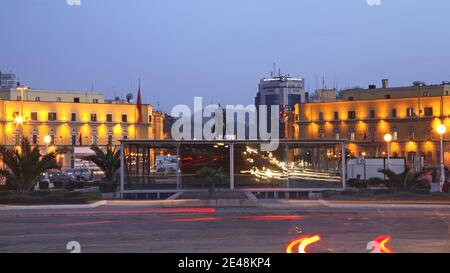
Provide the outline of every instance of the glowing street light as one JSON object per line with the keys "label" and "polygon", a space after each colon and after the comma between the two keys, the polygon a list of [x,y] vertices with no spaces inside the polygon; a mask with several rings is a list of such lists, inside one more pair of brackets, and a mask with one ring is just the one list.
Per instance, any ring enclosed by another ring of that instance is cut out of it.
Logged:
{"label": "glowing street light", "polygon": [[390,142],[391,142],[393,137],[392,136],[390,133],[386,133],[384,136],[384,139],[387,143],[387,169],[390,169]]}
{"label": "glowing street light", "polygon": [[438,191],[442,191],[442,187],[445,181],[444,159],[443,136],[446,132],[446,126],[443,124],[441,124],[437,126],[436,130],[437,132],[440,136],[440,190]]}
{"label": "glowing street light", "polygon": [[50,135],[45,135],[47,136],[44,136],[43,140],[46,145],[46,153],[48,153],[48,149],[49,145],[50,144],[52,139]]}
{"label": "glowing street light", "polygon": [[49,135],[45,135],[47,136],[44,136],[43,140],[45,141],[43,142],[47,144],[45,145],[49,145],[51,142],[51,137]]}
{"label": "glowing street light", "polygon": [[15,117],[14,120],[15,123],[20,125],[23,124],[24,120],[24,119],[23,117],[19,115],[20,116]]}

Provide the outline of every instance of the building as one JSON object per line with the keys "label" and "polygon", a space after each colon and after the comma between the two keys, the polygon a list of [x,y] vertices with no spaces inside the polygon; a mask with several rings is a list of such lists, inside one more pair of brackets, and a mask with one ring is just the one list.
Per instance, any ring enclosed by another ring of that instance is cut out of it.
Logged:
{"label": "building", "polygon": [[308,94],[305,89],[304,79],[291,77],[287,75],[283,76],[279,75],[280,76],[260,79],[259,89],[255,98],[255,104],[258,115],[258,127],[259,125],[259,105],[267,105],[267,117],[266,117],[268,128],[271,126],[270,117],[271,106],[276,105],[280,106],[280,138],[285,138],[285,128],[283,114],[286,111],[292,111],[296,104],[300,104],[308,101]]}
{"label": "building", "polygon": [[[0,109],[0,144],[8,146],[15,146],[19,144],[22,135],[28,138],[32,144],[39,146],[44,151],[57,149],[62,152],[58,159],[64,169],[76,167],[83,163],[80,158],[91,151],[89,147],[94,144],[104,148],[109,144],[116,146],[120,145],[120,139],[154,139],[162,136],[162,120],[158,115],[155,119],[151,104],[141,104],[140,108],[137,104],[125,103],[104,103],[104,97],[102,93],[52,91],[28,89],[22,85],[15,89],[1,90]],[[49,136],[51,140],[49,144],[44,143],[44,136]],[[141,122],[139,118],[139,111],[141,115]]]}
{"label": "building", "polygon": [[310,100],[308,101],[336,101],[337,99],[337,90],[334,88],[330,89],[326,89],[325,88],[321,89],[318,89],[313,96],[310,96]]}
{"label": "building", "polygon": [[261,79],[259,85],[259,89],[255,99],[255,106],[264,105],[278,105],[292,110],[295,104],[304,102],[308,100],[308,94],[309,93],[305,92],[304,79],[287,76],[283,76],[279,75],[281,76],[275,77],[265,78]]}
{"label": "building", "polygon": [[1,89],[6,88],[4,89],[14,88],[17,84],[16,75],[13,73],[2,73],[0,70],[0,87]]}
{"label": "building", "polygon": [[14,100],[21,101],[23,96],[24,101],[60,102],[87,103],[104,103],[105,101],[103,92],[83,91],[75,91],[55,90],[33,89],[23,86],[15,86],[12,88],[4,88],[0,89],[0,99],[7,100]]}
{"label": "building", "polygon": [[341,90],[340,95],[341,99],[346,101],[359,100],[383,99],[400,98],[413,98],[435,96],[446,96],[450,94],[450,83],[444,82],[438,85],[427,85],[421,81],[415,81],[412,86],[400,87],[389,87],[389,80],[383,78],[381,88],[378,89],[376,85],[369,85],[367,89],[359,88],[354,88],[346,90]]}
{"label": "building", "polygon": [[[335,101],[312,102],[296,105],[294,112],[293,136],[298,139],[320,139],[331,138],[348,140],[347,151],[350,156],[384,157],[387,152],[387,145],[384,139],[384,134],[389,133],[394,137],[390,146],[391,156],[406,157],[410,167],[415,164],[432,166],[440,163],[440,137],[436,132],[437,125],[443,123],[450,128],[450,108],[445,106],[450,104],[450,86],[445,83],[438,85],[413,84],[413,86],[389,88],[387,80],[383,80],[382,89],[371,85],[369,89],[362,89],[342,90],[340,99]],[[446,141],[450,139],[450,133],[445,133],[444,138],[445,162],[450,162],[450,147]]]}

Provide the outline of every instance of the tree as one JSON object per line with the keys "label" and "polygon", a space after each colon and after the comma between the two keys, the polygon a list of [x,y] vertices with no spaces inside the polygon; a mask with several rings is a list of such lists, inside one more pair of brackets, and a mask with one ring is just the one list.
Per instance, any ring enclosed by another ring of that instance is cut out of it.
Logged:
{"label": "tree", "polygon": [[24,194],[30,192],[39,180],[40,175],[44,172],[50,169],[60,169],[60,167],[56,160],[56,156],[59,152],[51,152],[41,156],[38,146],[31,146],[27,138],[23,137],[19,147],[8,148],[4,146],[0,146],[0,155],[2,156],[3,162],[6,168],[0,170],[0,174],[6,178],[6,184],[12,189],[19,194]]}
{"label": "tree", "polygon": [[217,170],[206,166],[203,166],[201,169],[196,172],[196,177],[198,177],[204,179],[208,182],[209,188],[209,194],[212,195],[215,190],[215,184],[224,182],[228,178],[226,173],[222,171],[222,167]]}
{"label": "tree", "polygon": [[121,157],[120,149],[115,148],[110,145],[107,145],[106,152],[97,146],[93,145],[95,146],[91,146],[91,150],[95,151],[95,155],[86,156],[82,159],[90,161],[97,165],[104,173],[105,175],[104,179],[110,182],[114,181],[114,176],[117,171],[120,167],[120,155]]}
{"label": "tree", "polygon": [[402,172],[398,174],[389,169],[379,169],[379,172],[383,174],[388,178],[384,184],[392,190],[402,191],[404,192],[411,191],[415,191],[428,188],[424,182],[419,179],[419,174],[413,174],[409,167]]}

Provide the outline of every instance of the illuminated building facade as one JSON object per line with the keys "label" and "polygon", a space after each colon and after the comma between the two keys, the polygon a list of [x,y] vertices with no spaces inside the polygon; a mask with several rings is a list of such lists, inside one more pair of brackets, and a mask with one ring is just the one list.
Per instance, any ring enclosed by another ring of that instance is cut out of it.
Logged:
{"label": "illuminated building facade", "polygon": [[[450,127],[450,107],[445,107],[450,105],[450,85],[446,84],[428,86],[416,81],[413,86],[405,87],[389,88],[387,80],[383,80],[383,87],[377,89],[374,85],[367,89],[354,89],[342,91],[339,100],[328,102],[315,102],[296,105],[293,115],[292,135],[298,139],[324,139],[328,138],[348,140],[347,151],[350,156],[382,157],[387,156],[387,144],[383,138],[386,133],[390,133],[393,137],[390,147],[390,156],[405,157],[410,166],[416,163],[427,166],[435,166],[439,164],[440,154],[439,136],[436,131],[436,127],[442,123]],[[446,141],[450,136],[448,130],[444,136],[444,154],[445,162],[450,162],[450,147]]]}
{"label": "illuminated building facade", "polygon": [[[19,86],[17,90],[5,91],[4,96],[6,92],[18,92],[19,96],[25,93],[27,95],[17,99],[0,99],[0,144],[8,146],[15,146],[19,144],[22,135],[28,138],[33,145],[38,145],[42,151],[57,149],[63,153],[57,157],[63,169],[73,168],[75,159],[90,151],[89,147],[94,144],[104,148],[109,144],[119,147],[121,139],[153,139],[163,137],[161,116],[153,113],[151,104],[141,104],[141,121],[138,120],[139,112],[136,104],[126,103],[103,103],[103,94],[99,93],[71,92],[51,92],[55,96],[51,97],[49,92],[32,92],[23,87]],[[26,96],[35,98],[38,94],[42,98],[38,100],[34,99],[26,100]],[[50,143],[44,143],[44,136],[50,136]],[[87,97],[92,100],[85,101]]]}

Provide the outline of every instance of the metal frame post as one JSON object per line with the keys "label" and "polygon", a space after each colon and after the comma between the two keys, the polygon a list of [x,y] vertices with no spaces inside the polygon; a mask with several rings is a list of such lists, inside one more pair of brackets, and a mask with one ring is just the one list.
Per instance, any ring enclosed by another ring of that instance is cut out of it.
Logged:
{"label": "metal frame post", "polygon": [[180,190],[181,188],[181,184],[180,171],[180,144],[177,144],[176,146],[177,162],[177,169],[176,176],[177,190]]}
{"label": "metal frame post", "polygon": [[234,190],[235,189],[234,180],[234,143],[230,142],[229,148],[230,150],[230,190]]}
{"label": "metal frame post", "polygon": [[346,189],[346,160],[345,147],[345,143],[343,142],[341,142],[341,156],[342,160],[341,167],[341,172],[342,178],[341,176],[342,182],[343,189]]}
{"label": "metal frame post", "polygon": [[123,199],[124,187],[124,152],[124,144],[125,143],[121,142],[120,155],[121,153],[120,166],[121,166],[120,173],[120,198]]}

